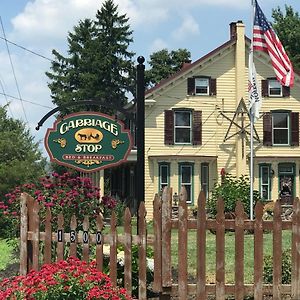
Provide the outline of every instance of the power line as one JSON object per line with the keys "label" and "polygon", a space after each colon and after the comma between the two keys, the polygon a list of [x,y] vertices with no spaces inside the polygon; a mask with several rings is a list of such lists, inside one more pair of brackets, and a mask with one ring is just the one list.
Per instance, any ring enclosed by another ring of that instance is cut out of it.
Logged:
{"label": "power line", "polygon": [[17,97],[4,93],[6,92],[1,93],[0,91],[0,95],[4,95],[6,97],[22,101],[28,103],[38,106],[50,109],[52,109],[54,108],[46,105],[44,105],[40,104],[35,102],[23,99],[23,98],[21,99]]}
{"label": "power line", "polygon": [[55,62],[53,60],[43,55],[22,46],[6,39],[6,37],[4,37],[0,36],[0,39],[4,40],[7,43],[9,43],[17,47],[21,48],[21,49],[31,53],[32,54],[33,54],[47,60],[51,62]]}
{"label": "power line", "polygon": [[[7,41],[6,44],[6,46],[10,62],[13,74],[15,81],[16,86],[20,100],[21,100],[22,108],[25,118],[27,124],[29,123],[27,117],[21,95],[18,83],[15,72],[13,63],[11,57],[10,51],[8,45]],[[3,33],[3,35],[5,38],[6,41],[6,37],[4,28],[1,16],[0,15],[0,20]]]}
{"label": "power line", "polygon": [[6,102],[9,110],[12,117],[14,117],[12,110],[11,110],[7,96],[5,93],[4,86],[1,79],[0,78],[0,83],[3,93],[5,97]]}

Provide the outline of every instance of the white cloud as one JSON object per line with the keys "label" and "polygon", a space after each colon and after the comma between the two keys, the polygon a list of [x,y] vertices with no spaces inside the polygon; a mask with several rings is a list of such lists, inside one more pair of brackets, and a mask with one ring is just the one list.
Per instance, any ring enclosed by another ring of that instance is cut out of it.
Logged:
{"label": "white cloud", "polygon": [[187,37],[199,35],[200,31],[199,29],[199,25],[194,18],[190,15],[186,15],[183,20],[179,28],[175,29],[172,34],[172,37],[177,40],[183,40]]}
{"label": "white cloud", "polygon": [[162,39],[158,38],[154,40],[151,45],[149,49],[149,52],[152,53],[163,49],[168,48],[168,45],[166,41]]}

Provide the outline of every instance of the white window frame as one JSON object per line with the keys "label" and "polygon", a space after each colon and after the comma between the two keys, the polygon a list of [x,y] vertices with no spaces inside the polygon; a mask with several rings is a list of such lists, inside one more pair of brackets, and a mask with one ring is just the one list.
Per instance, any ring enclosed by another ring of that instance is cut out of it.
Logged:
{"label": "white window frame", "polygon": [[[195,80],[195,95],[209,95],[210,91],[210,82],[209,78],[205,77],[196,77]],[[206,92],[197,92],[197,88],[202,89],[206,89]],[[203,84],[204,82],[205,80],[205,84]]]}
{"label": "white window frame", "polygon": [[[291,129],[290,118],[290,113],[286,112],[272,112],[272,136],[273,142],[272,140],[273,145],[278,146],[286,146],[290,145],[291,140],[290,133]],[[274,124],[274,116],[277,114],[285,114],[287,117],[287,127],[275,127]],[[283,144],[284,143],[275,143],[275,129],[276,131],[280,130],[284,131],[283,130],[287,131],[287,139],[288,137],[287,143]]]}
{"label": "white window frame", "polygon": [[[282,97],[283,95],[282,86],[278,80],[274,79],[268,79],[268,93],[269,97]],[[272,89],[277,89],[275,90],[279,89],[279,94],[277,93],[272,93]]]}
{"label": "white window frame", "polygon": [[[271,200],[271,178],[270,180],[271,166],[269,165],[260,165],[260,197],[265,200]],[[264,182],[263,179],[263,171],[265,168],[268,175],[267,180],[267,182]],[[267,198],[264,198],[263,195],[264,188],[266,189],[267,193]]]}
{"label": "white window frame", "polygon": [[[180,181],[180,189],[183,186],[189,186],[190,188],[190,195],[188,195],[188,199],[190,199],[186,202],[189,204],[193,203],[193,170],[194,166],[193,164],[185,163],[180,163],[179,167]],[[182,177],[183,172],[183,168],[188,168],[190,171],[190,182],[183,182]]]}
{"label": "white window frame", "polygon": [[[174,144],[185,144],[189,145],[192,144],[192,111],[180,110],[176,110],[178,111],[174,111]],[[188,129],[189,131],[189,142],[177,142],[177,129]],[[176,125],[176,121],[177,115],[178,114],[181,113],[189,113],[189,124],[188,126],[180,125]]]}
{"label": "white window frame", "polygon": [[[204,190],[206,199],[207,201],[209,194],[209,164],[207,163],[201,163],[201,190]],[[206,169],[205,176],[203,170]],[[203,188],[204,186],[205,188],[205,189]]]}
{"label": "white window frame", "polygon": [[[163,188],[163,187],[168,186],[169,186],[169,182],[170,178],[169,180],[170,168],[170,164],[168,163],[159,163],[159,191],[162,192]],[[165,182],[162,181],[162,169],[165,168],[167,169],[167,181]]]}

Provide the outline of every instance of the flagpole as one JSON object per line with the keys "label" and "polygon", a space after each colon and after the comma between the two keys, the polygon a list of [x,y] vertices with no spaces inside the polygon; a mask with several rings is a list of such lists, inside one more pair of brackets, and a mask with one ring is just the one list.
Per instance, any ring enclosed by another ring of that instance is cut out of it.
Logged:
{"label": "flagpole", "polygon": [[[254,113],[253,109],[254,107],[253,104],[250,110],[250,220],[253,220],[253,182],[254,174],[253,165],[254,167],[253,158],[254,154],[253,147],[253,131],[254,117]],[[251,40],[250,53],[251,60],[248,62],[252,64],[251,66],[253,66],[253,35],[254,17],[255,14],[254,9],[254,5],[253,0],[251,0],[252,10],[252,16],[251,20],[252,28]]]}

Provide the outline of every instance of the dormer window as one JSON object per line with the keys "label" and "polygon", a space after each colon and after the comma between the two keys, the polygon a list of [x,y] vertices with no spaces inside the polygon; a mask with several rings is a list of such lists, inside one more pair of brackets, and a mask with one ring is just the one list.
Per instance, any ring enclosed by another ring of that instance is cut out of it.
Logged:
{"label": "dormer window", "polygon": [[195,77],[189,78],[187,80],[187,94],[190,95],[195,95],[212,96],[216,95],[216,79],[206,76],[199,76]]}
{"label": "dormer window", "polygon": [[207,78],[195,78],[195,94],[198,95],[209,95],[209,79]]}
{"label": "dormer window", "polygon": [[268,93],[270,97],[282,97],[282,87],[280,83],[280,82],[275,79],[271,79],[269,80],[268,81]]}
{"label": "dormer window", "polygon": [[262,80],[261,83],[262,97],[272,97],[276,98],[289,97],[290,95],[290,87],[282,86],[279,81],[275,78],[269,78],[265,80]]}

